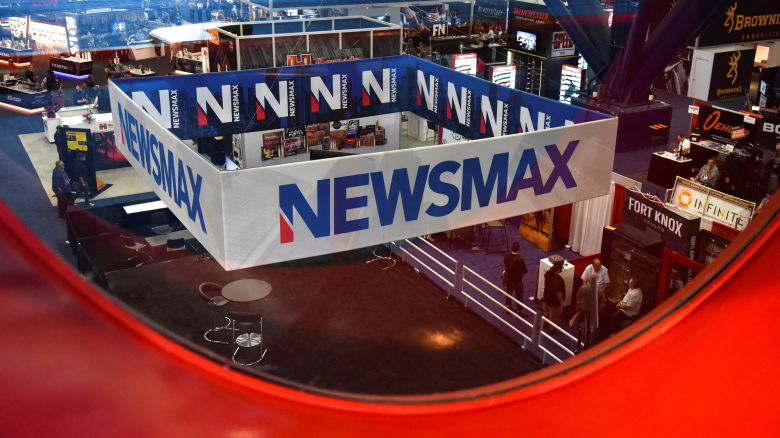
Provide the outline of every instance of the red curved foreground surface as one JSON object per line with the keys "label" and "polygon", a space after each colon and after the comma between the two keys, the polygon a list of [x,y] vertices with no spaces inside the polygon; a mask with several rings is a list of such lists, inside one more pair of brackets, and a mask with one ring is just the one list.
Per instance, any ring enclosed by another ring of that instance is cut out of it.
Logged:
{"label": "red curved foreground surface", "polygon": [[709,266],[685,289],[617,336],[571,360],[538,373],[477,390],[415,398],[351,400],[324,396],[272,384],[216,364],[147,328],[83,280],[42,246],[4,207],[0,205],[0,287],[3,291],[0,314],[0,436],[336,436],[501,435],[530,436],[679,435],[692,436],[775,435],[780,429],[777,400],[780,389],[780,359],[777,324],[780,313],[780,219],[777,215],[780,199],[775,199],[770,208],[725,252],[718,265]]}

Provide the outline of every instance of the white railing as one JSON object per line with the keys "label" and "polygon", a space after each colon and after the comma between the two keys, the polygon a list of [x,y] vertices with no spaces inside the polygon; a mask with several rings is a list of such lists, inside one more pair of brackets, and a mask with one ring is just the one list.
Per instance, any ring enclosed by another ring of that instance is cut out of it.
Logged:
{"label": "white railing", "polygon": [[[528,342],[532,342],[533,338],[533,330],[538,317],[538,313],[485,278],[470,268],[464,265],[463,268],[463,275],[460,291],[464,298],[464,305],[468,306],[469,300],[481,307],[515,332],[521,335],[524,340],[523,346],[527,348]],[[477,292],[488,300],[501,308],[500,310],[512,316],[514,320],[520,323],[521,328],[526,328],[530,330],[530,336],[522,332],[502,318],[486,308],[479,300],[468,293],[472,291]],[[531,322],[516,312],[510,310],[507,306],[496,299],[495,296],[499,296],[505,300],[510,300],[531,317]]]}
{"label": "white railing", "polygon": [[[545,331],[545,327],[547,326],[565,338],[571,340],[576,346],[578,339],[559,326],[554,323],[545,317],[542,317],[539,327],[539,333],[540,335],[538,345],[545,355],[548,355],[558,362],[562,361],[558,356],[550,351],[550,346],[544,345],[545,341],[558,347],[564,353],[571,357],[575,355],[575,351],[560,342]],[[545,357],[542,358],[543,364],[545,361]]]}
{"label": "white railing", "polygon": [[[448,292],[448,297],[456,287],[459,269],[459,262],[439,249],[423,238],[418,237],[390,243],[391,252],[394,248],[399,254],[402,261],[407,262],[408,257],[417,262],[417,266],[421,267],[447,285],[449,287]],[[432,249],[436,251],[430,251],[443,259],[442,262],[424,249]]]}
{"label": "white railing", "polygon": [[[399,256],[401,260],[423,273],[432,275],[432,279],[440,281],[446,286],[448,299],[452,293],[459,293],[466,308],[471,304],[478,308],[474,310],[492,324],[520,336],[523,348],[536,347],[541,354],[541,362],[546,365],[548,358],[558,362],[575,355],[577,338],[533,309],[469,267],[463,264],[423,238],[417,237],[389,243],[391,251]],[[519,312],[513,311],[499,300],[508,300],[518,308]],[[546,327],[559,337],[562,341],[545,332]],[[575,347],[567,346],[571,342]]]}

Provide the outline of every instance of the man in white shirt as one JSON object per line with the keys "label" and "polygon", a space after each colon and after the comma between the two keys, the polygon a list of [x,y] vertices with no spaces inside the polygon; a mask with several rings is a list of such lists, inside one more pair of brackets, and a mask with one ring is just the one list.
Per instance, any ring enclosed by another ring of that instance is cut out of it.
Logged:
{"label": "man in white shirt", "polygon": [[637,280],[632,277],[629,281],[629,289],[621,301],[616,306],[616,310],[610,317],[609,323],[610,333],[616,333],[627,319],[636,317],[640,310],[643,296]]}
{"label": "man in white shirt", "polygon": [[678,144],[673,148],[673,152],[678,153],[681,155],[690,153],[690,145],[691,147],[690,141],[686,138],[684,134],[681,133],[677,135]]}
{"label": "man in white shirt", "polygon": [[[607,268],[603,266],[599,258],[595,258],[592,263],[586,268],[581,276],[583,283],[587,282],[594,274],[596,277],[595,283],[593,283],[597,295],[606,294],[606,288],[610,281]],[[591,327],[593,334],[599,326],[599,314],[598,301],[594,300],[593,307],[591,311]]]}

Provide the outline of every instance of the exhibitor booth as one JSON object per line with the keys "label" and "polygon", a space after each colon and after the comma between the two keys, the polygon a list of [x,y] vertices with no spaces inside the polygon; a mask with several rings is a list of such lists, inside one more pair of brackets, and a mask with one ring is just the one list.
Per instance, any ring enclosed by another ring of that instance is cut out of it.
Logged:
{"label": "exhibitor booth", "polygon": [[[417,58],[402,56],[248,72],[117,80],[109,84],[119,149],[170,209],[227,270],[351,249],[467,226],[594,197],[608,192],[611,161],[576,159],[583,154],[613,157],[615,120],[600,113],[551,101],[467,76]],[[226,172],[203,160],[183,140],[299,126],[400,112],[409,110],[478,141],[409,150],[388,151],[328,160],[301,162]],[[401,212],[384,198],[384,190],[401,188],[384,182],[385,173],[399,184],[411,177],[415,173],[415,198],[407,199],[402,220],[395,217]],[[347,187],[367,187],[370,180],[374,195],[347,197]],[[250,217],[255,231],[250,237],[240,231]],[[367,215],[361,219],[347,220],[347,210]],[[521,133],[498,141],[489,137]],[[279,205],[281,217],[267,206]],[[438,149],[446,149],[446,160]]]}

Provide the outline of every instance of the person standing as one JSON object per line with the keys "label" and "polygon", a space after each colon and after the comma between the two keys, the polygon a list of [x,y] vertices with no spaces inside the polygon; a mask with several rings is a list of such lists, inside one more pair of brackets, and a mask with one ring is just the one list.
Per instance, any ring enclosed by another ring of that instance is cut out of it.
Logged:
{"label": "person standing", "polygon": [[60,218],[64,218],[68,206],[74,203],[70,179],[65,170],[65,166],[63,160],[56,160],[52,175],[52,189],[57,199],[58,214]]}
{"label": "person standing", "polygon": [[627,319],[636,317],[639,313],[641,307],[643,295],[637,280],[634,278],[629,278],[629,289],[623,298],[616,306],[616,310],[610,317],[609,322],[610,334],[616,333]]}
{"label": "person standing", "polygon": [[560,275],[563,269],[564,260],[561,258],[552,259],[553,265],[544,275],[543,309],[545,318],[557,324],[562,311],[565,298],[565,284],[563,279]]}
{"label": "person standing", "polygon": [[690,140],[687,139],[684,134],[680,133],[677,136],[677,144],[673,146],[672,152],[676,152],[679,156],[683,155],[687,155],[690,151]]}
{"label": "person standing", "polygon": [[[593,284],[597,294],[606,296],[606,289],[610,281],[608,270],[602,263],[599,258],[594,258],[592,264],[586,267],[581,277],[584,282],[592,276],[590,275],[596,275],[596,279]],[[591,308],[591,325],[592,333],[595,333],[595,330],[599,328],[600,324],[599,323],[600,310],[598,306],[598,302],[594,301]]]}
{"label": "person standing", "polygon": [[506,288],[507,297],[505,297],[506,307],[519,310],[508,296],[512,296],[522,303],[523,295],[523,276],[528,272],[526,264],[520,254],[520,247],[519,242],[512,242],[511,253],[504,255],[504,268],[503,281]]}
{"label": "person standing", "polygon": [[603,309],[607,299],[603,293],[597,293],[595,285],[597,280],[597,274],[591,274],[579,289],[576,295],[576,303],[577,313],[570,324],[573,327],[578,327],[578,348],[586,349],[592,345],[594,338],[594,319],[593,310],[598,304],[598,309]]}

